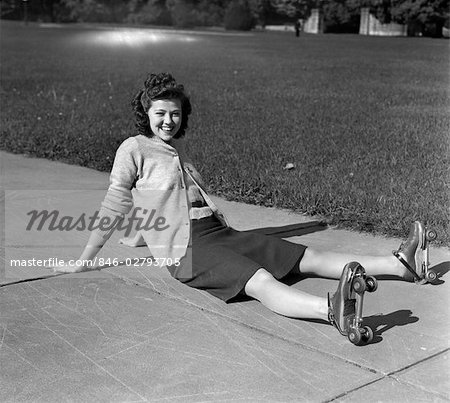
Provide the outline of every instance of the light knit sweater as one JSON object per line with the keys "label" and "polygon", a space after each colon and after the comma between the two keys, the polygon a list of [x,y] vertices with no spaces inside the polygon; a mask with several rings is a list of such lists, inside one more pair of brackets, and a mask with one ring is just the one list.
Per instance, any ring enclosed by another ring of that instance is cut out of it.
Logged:
{"label": "light knit sweater", "polygon": [[[184,140],[174,140],[169,144],[155,136],[151,138],[141,135],[126,139],[117,150],[110,177],[110,184],[99,213],[99,219],[110,220],[115,224],[95,230],[102,237],[97,237],[104,244],[119,223],[117,220],[122,219],[135,206],[133,214],[142,219],[141,228],[133,228],[141,233],[154,258],[181,259],[185,254],[190,241],[191,227],[190,202],[202,196],[208,207],[224,225],[228,226],[226,219],[211,200],[204,189],[201,177],[187,157],[184,150]],[[127,226],[127,218],[120,225]],[[191,190],[189,200],[187,184]],[[97,248],[103,245],[90,245]]]}

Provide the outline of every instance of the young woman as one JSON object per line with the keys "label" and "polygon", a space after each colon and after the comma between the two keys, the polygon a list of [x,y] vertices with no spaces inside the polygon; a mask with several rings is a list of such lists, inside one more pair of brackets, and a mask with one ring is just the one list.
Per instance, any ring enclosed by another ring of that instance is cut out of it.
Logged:
{"label": "young woman", "polygon": [[[110,177],[110,185],[98,215],[107,224],[93,231],[79,261],[93,259],[126,214],[135,206],[141,213],[157,215],[159,220],[152,228],[142,229],[134,239],[124,239],[124,244],[147,244],[153,257],[172,263],[168,268],[172,276],[192,287],[204,290],[227,302],[240,293],[258,300],[275,313],[295,318],[318,319],[331,322],[342,334],[348,334],[348,319],[355,316],[355,301],[349,297],[351,293],[349,279],[359,265],[351,262],[358,261],[370,276],[393,275],[410,282],[412,276],[400,259],[409,264],[414,271],[421,271],[422,245],[425,236],[423,225],[418,222],[414,223],[407,241],[396,252],[398,256],[389,255],[381,257],[317,251],[311,248],[269,236],[237,231],[231,228],[207,194],[199,174],[186,156],[183,145],[191,107],[191,103],[182,86],[168,73],[150,74],[132,102],[138,134],[125,140],[117,151]],[[292,272],[341,279],[337,290],[332,296],[324,297],[314,296],[284,284],[279,280]],[[80,261],[77,266],[60,266],[53,269],[59,272],[74,272],[84,270]]]}

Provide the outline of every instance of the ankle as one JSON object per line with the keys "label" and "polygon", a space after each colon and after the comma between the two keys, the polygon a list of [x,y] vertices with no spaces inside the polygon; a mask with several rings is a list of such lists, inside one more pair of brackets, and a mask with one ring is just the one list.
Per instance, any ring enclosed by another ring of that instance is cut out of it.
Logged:
{"label": "ankle", "polygon": [[320,303],[318,307],[318,314],[320,318],[321,319],[327,322],[329,322],[329,315],[330,309],[327,298],[322,298]]}
{"label": "ankle", "polygon": [[392,262],[393,271],[392,274],[403,279],[409,272],[399,259],[395,256],[393,254],[390,258]]}

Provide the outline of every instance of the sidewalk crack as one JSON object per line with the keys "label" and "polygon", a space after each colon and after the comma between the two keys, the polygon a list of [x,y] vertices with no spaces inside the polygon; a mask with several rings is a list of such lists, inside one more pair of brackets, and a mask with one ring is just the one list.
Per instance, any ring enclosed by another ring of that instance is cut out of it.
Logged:
{"label": "sidewalk crack", "polygon": [[217,316],[239,325],[261,333],[304,349],[306,350],[315,352],[333,359],[339,360],[356,367],[374,374],[383,374],[377,370],[342,357],[299,342],[281,336],[271,332],[246,323],[234,318],[210,309],[204,307],[169,294],[149,287],[145,284],[140,283],[134,280],[112,273],[111,274],[115,277],[125,282],[125,283],[146,288],[155,293],[163,297],[168,298],[179,303],[193,307],[199,310],[215,316]]}
{"label": "sidewalk crack", "polygon": [[407,386],[416,388],[432,394],[443,399],[447,400],[448,396],[443,395],[438,392],[430,390],[426,388],[399,378],[395,376],[395,375],[405,371],[418,365],[434,358],[440,355],[444,354],[450,350],[450,348],[447,348],[428,357],[426,357],[418,361],[404,367],[388,373],[379,378],[374,380],[342,393],[328,400],[326,400],[322,403],[328,403],[334,401],[343,397],[351,394],[366,387],[387,379],[392,379]]}

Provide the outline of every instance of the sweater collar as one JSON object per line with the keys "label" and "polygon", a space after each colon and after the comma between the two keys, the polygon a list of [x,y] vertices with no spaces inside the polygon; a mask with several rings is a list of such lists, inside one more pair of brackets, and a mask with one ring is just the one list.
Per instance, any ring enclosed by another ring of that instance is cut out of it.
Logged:
{"label": "sweater collar", "polygon": [[143,135],[139,135],[139,136],[148,140],[156,144],[158,144],[171,150],[172,150],[176,147],[174,145],[175,141],[167,142],[163,141],[162,139],[157,136],[153,136],[151,137]]}

